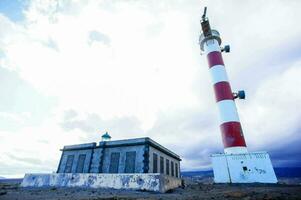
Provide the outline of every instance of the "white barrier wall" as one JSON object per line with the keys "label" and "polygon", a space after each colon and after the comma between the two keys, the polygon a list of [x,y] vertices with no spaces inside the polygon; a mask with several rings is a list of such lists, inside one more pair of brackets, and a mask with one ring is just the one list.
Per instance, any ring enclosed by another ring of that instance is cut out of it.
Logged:
{"label": "white barrier wall", "polygon": [[76,173],[55,173],[51,174],[26,174],[21,184],[22,187],[78,187],[101,188],[123,189],[142,190],[160,192],[165,192],[171,189],[181,186],[181,179],[163,175],[158,173],[138,174],[99,174]]}

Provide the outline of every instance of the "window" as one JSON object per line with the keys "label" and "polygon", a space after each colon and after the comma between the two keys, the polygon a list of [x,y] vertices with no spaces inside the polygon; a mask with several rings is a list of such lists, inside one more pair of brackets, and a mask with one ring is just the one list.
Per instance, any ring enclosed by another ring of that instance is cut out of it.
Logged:
{"label": "window", "polygon": [[153,173],[158,173],[158,155],[154,153],[153,154]]}
{"label": "window", "polygon": [[83,173],[84,166],[86,155],[87,154],[80,154],[78,160],[77,164],[76,173]]}
{"label": "window", "polygon": [[179,164],[175,163],[175,173],[177,178],[179,178],[179,174],[178,165]]}
{"label": "window", "polygon": [[169,161],[170,160],[166,159],[166,174],[169,175]]}
{"label": "window", "polygon": [[171,161],[171,176],[174,176],[174,163],[175,162]]}
{"label": "window", "polygon": [[119,163],[120,153],[118,152],[113,152],[115,153],[111,153],[110,164],[109,169],[109,173],[118,173]]}
{"label": "window", "polygon": [[135,168],[136,152],[134,151],[130,152],[126,152],[125,168],[124,172],[127,173],[135,173]]}
{"label": "window", "polygon": [[160,158],[160,173],[164,174],[164,159],[161,155]]}
{"label": "window", "polygon": [[66,164],[64,172],[67,173],[71,173],[73,161],[74,159],[74,155],[68,155]]}

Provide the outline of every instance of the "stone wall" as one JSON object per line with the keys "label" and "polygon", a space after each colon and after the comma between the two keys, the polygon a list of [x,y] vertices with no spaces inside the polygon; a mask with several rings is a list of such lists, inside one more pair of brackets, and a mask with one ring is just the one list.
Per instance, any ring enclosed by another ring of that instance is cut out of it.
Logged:
{"label": "stone wall", "polygon": [[100,170],[101,158],[103,154],[103,148],[97,148],[93,150],[93,154],[90,168],[90,173],[99,173],[101,169]]}
{"label": "stone wall", "polygon": [[83,171],[80,173],[88,173],[89,171],[89,167],[91,160],[93,149],[86,149],[88,150],[83,150],[65,151],[63,152],[60,164],[58,171],[60,173],[64,173],[66,168],[68,157],[69,156],[73,156],[72,165],[70,173],[74,173],[77,172],[77,168],[80,155],[85,155]]}
{"label": "stone wall", "polygon": [[129,146],[117,147],[113,147],[105,148],[104,151],[103,164],[102,169],[102,173],[110,173],[110,165],[112,153],[118,153],[120,157],[119,160],[118,173],[125,173],[126,153],[129,152],[136,152],[135,163],[135,169],[134,173],[143,173],[143,161],[144,145],[141,145],[137,146]]}
{"label": "stone wall", "polygon": [[[149,172],[152,173],[160,173],[161,164],[160,161],[160,157],[163,157],[163,167],[164,171],[163,174],[167,175],[166,170],[166,160],[170,161],[169,162],[169,176],[172,176],[172,171],[171,166],[172,168],[171,162],[173,162],[173,166],[174,170],[173,177],[177,177],[176,176],[177,173],[179,179],[180,175],[180,161],[170,156],[165,154],[158,150],[152,147],[150,147],[149,152]],[[154,152],[157,156],[157,171],[154,171],[154,162],[153,164],[154,158]],[[178,170],[176,174],[176,162],[177,164],[177,170]]]}

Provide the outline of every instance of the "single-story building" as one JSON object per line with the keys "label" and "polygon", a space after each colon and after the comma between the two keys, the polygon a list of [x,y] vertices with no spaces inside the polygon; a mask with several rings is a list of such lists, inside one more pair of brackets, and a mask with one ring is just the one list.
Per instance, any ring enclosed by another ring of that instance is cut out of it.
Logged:
{"label": "single-story building", "polygon": [[[176,154],[146,136],[145,138],[128,139],[111,141],[101,141],[97,146],[97,143],[91,143],[72,145],[65,146],[61,149],[62,153],[58,168],[56,173],[158,173],[178,178],[180,177],[180,157]],[[109,137],[111,136],[105,135],[103,137]]]}

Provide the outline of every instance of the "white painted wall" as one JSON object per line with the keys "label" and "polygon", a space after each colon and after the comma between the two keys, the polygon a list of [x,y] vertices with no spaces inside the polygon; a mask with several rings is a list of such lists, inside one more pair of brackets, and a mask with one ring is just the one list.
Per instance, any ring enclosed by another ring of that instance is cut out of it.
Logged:
{"label": "white painted wall", "polygon": [[142,173],[130,174],[117,174],[79,173],[54,173],[50,174],[26,174],[21,184],[21,187],[76,187],[99,188],[128,189],[141,190],[153,191],[158,192],[165,192],[168,190],[179,187],[181,184],[181,179],[171,177],[156,173],[156,174],[151,173],[147,174]]}
{"label": "white painted wall", "polygon": [[211,155],[212,161],[213,170],[214,176],[214,182],[219,183],[230,183],[230,177],[229,173],[228,168],[226,157],[224,154],[213,154],[215,155]]}

